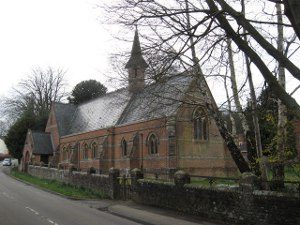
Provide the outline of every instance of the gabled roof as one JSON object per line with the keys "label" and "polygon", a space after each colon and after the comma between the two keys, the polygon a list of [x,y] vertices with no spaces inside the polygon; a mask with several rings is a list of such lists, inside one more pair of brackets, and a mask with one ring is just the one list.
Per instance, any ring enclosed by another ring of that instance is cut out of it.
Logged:
{"label": "gabled roof", "polygon": [[53,151],[51,138],[50,133],[46,133],[37,131],[31,131],[33,142],[33,146],[34,146],[33,150],[33,154],[47,154],[45,155],[53,154]]}
{"label": "gabled roof", "polygon": [[181,104],[182,99],[190,85],[192,81],[192,77],[182,74],[168,78],[162,82],[156,83],[145,87],[142,91],[138,93],[133,96],[118,123],[118,125],[159,118],[170,116],[176,113],[178,108]]}
{"label": "gabled roof", "polygon": [[86,132],[113,126],[117,123],[130,98],[131,98],[131,94],[125,89],[119,89],[119,90],[109,93],[105,95],[89,101],[85,103],[78,105],[74,113],[73,117],[71,121],[71,125],[68,133],[70,134]]}
{"label": "gabled roof", "polygon": [[55,102],[54,105],[54,110],[60,136],[63,136],[68,134],[69,133],[69,129],[71,125],[71,121],[73,116],[76,109],[76,106],[72,104],[67,104]]}
{"label": "gabled roof", "polygon": [[178,108],[181,104],[181,100],[185,95],[193,80],[192,76],[185,74],[181,74],[167,78],[162,82],[152,84],[145,87],[141,92],[134,94],[130,93],[127,89],[120,89],[78,105],[68,104],[55,104],[55,111],[60,134],[62,136],[92,131],[110,127],[159,118],[167,117],[176,114]]}

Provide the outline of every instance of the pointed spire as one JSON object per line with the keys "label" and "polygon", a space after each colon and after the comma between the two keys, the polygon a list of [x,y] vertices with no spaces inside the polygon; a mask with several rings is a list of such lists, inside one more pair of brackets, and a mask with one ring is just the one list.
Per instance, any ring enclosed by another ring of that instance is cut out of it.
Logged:
{"label": "pointed spire", "polygon": [[136,29],[133,43],[132,47],[131,54],[130,58],[125,67],[126,68],[146,68],[148,67],[148,65],[144,59],[142,55],[141,46],[140,48],[140,43],[139,39],[138,30]]}

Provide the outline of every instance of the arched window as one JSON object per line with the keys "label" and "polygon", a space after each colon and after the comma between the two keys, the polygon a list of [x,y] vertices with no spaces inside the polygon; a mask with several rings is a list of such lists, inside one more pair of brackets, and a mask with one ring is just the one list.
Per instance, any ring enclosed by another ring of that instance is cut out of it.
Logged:
{"label": "arched window", "polygon": [[92,157],[93,159],[97,158],[97,154],[98,156],[97,152],[98,148],[97,150],[97,144],[94,142],[92,145],[91,150],[92,148]]}
{"label": "arched window", "polygon": [[72,153],[72,148],[70,144],[67,148],[67,152],[66,156],[67,154],[67,159],[69,159],[70,161]]}
{"label": "arched window", "polygon": [[83,159],[88,159],[88,145],[86,142],[83,146]]}
{"label": "arched window", "polygon": [[127,156],[128,152],[127,151],[127,143],[125,139],[123,138],[121,142],[122,155],[125,156]]}
{"label": "arched window", "polygon": [[158,139],[156,135],[152,133],[152,135],[151,133],[148,139],[148,143],[149,153],[152,154],[157,154],[158,152]]}
{"label": "arched window", "polygon": [[198,108],[194,111],[193,116],[194,136],[194,139],[199,140],[208,140],[209,136],[208,129],[208,119],[206,114],[203,109],[199,108]]}
{"label": "arched window", "polygon": [[65,151],[65,160],[67,161],[69,157],[69,148],[66,148]]}
{"label": "arched window", "polygon": [[67,155],[67,151],[66,147],[63,147],[62,152],[62,161],[65,161],[67,158],[66,153]]}

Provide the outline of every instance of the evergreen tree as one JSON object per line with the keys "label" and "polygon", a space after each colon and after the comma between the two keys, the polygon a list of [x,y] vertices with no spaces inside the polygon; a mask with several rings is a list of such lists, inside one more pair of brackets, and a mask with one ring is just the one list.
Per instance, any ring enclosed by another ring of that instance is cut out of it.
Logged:
{"label": "evergreen tree", "polygon": [[11,156],[18,159],[19,161],[22,157],[22,153],[25,140],[28,129],[44,131],[46,124],[47,120],[43,117],[38,117],[34,116],[33,111],[29,109],[29,110],[25,111],[19,119],[17,119],[15,123],[9,128],[4,140],[7,147]]}
{"label": "evergreen tree", "polygon": [[102,84],[99,82],[95,80],[85,80],[87,81],[83,81],[77,84],[72,91],[71,95],[68,99],[70,103],[79,104],[89,100],[100,96],[105,94],[107,92],[107,88]]}
{"label": "evergreen tree", "polygon": [[[258,99],[258,108],[257,106],[260,127],[263,152],[264,155],[269,157],[270,163],[276,163],[278,159],[277,144],[278,134],[277,136],[278,113],[278,108],[277,99],[271,91],[269,87],[266,87],[261,93]],[[288,119],[286,136],[284,137],[286,145],[284,151],[284,156],[285,160],[290,160],[295,158],[297,154],[296,147],[296,142],[294,133],[294,129],[291,120],[293,119],[292,114],[288,112],[287,115]],[[250,154],[249,158],[255,168],[256,163],[255,159],[257,158],[254,147],[255,145],[255,141],[253,132],[250,132],[248,141],[249,141],[248,145],[251,146],[248,149]],[[251,122],[251,107],[248,106],[245,112],[247,116],[248,123],[250,124],[250,130],[253,130],[253,125]]]}

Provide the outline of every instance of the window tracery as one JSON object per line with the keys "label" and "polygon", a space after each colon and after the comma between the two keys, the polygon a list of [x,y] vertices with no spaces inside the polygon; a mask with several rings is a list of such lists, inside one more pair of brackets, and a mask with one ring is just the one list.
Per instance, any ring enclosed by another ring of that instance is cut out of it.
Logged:
{"label": "window tracery", "polygon": [[207,115],[203,109],[199,108],[198,108],[194,111],[193,115],[193,119],[194,135],[194,139],[197,140],[208,140],[209,136],[208,127],[208,120]]}

